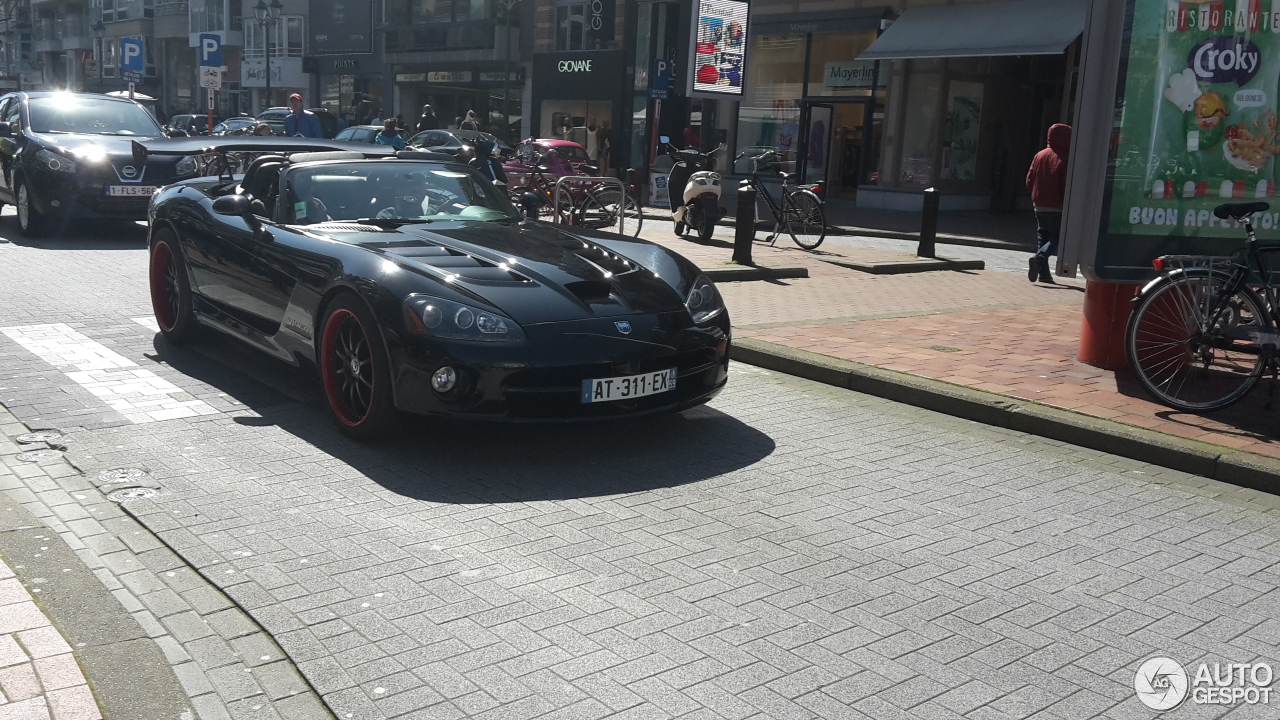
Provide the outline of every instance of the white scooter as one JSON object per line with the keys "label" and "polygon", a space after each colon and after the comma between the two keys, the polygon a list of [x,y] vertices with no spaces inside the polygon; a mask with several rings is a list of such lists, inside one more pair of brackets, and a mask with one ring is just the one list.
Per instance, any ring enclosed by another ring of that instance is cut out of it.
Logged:
{"label": "white scooter", "polygon": [[696,233],[699,240],[704,242],[711,239],[716,224],[724,215],[719,203],[722,193],[720,173],[715,172],[715,154],[724,148],[723,144],[708,154],[694,149],[678,150],[671,145],[669,136],[660,136],[660,140],[667,148],[667,154],[675,163],[668,177],[668,193],[677,236],[684,237],[686,227]]}

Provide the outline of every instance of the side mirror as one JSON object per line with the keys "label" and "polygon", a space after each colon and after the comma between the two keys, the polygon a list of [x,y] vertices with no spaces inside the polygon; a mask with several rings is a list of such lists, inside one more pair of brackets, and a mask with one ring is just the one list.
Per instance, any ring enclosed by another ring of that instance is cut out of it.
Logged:
{"label": "side mirror", "polygon": [[187,133],[180,129],[170,129],[167,133],[168,137],[173,138],[188,137]]}
{"label": "side mirror", "polygon": [[271,235],[253,213],[251,201],[247,196],[235,194],[222,196],[214,200],[212,208],[216,214],[227,216],[234,216],[242,218],[253,233],[256,238],[266,241],[274,240]]}
{"label": "side mirror", "polygon": [[659,137],[659,141],[664,144],[666,144],[670,143],[670,137],[664,135]]}
{"label": "side mirror", "polygon": [[13,137],[13,134],[11,124],[7,122],[0,122],[0,137]]}

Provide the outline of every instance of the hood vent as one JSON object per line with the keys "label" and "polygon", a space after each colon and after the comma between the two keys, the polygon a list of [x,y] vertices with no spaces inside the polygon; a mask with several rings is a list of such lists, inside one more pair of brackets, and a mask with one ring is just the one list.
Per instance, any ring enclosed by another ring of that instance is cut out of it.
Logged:
{"label": "hood vent", "polygon": [[620,256],[610,252],[602,246],[583,242],[583,249],[575,254],[613,277],[624,275],[638,270],[640,266]]}
{"label": "hood vent", "polygon": [[314,231],[325,232],[347,232],[376,233],[385,232],[385,230],[377,226],[357,224],[349,224],[330,222],[315,224],[309,228]]}
{"label": "hood vent", "polygon": [[585,280],[565,283],[565,288],[584,303],[591,304],[615,303],[611,296],[613,288],[611,282],[596,280]]}
{"label": "hood vent", "polygon": [[387,254],[408,264],[430,269],[442,274],[450,275],[463,282],[472,281],[483,283],[531,283],[531,279],[520,274],[504,265],[499,265],[480,257],[465,254],[440,246],[419,246],[396,248]]}

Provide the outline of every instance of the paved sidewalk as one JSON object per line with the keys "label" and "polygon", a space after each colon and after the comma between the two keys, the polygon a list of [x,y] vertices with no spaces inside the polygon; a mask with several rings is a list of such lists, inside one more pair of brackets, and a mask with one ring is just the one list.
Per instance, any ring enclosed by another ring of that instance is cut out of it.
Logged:
{"label": "paved sidewalk", "polygon": [[[7,564],[0,560],[0,687],[4,691],[0,701],[0,719],[45,720],[100,720],[102,714],[69,645]],[[39,593],[41,588],[33,588],[32,592]]]}
{"label": "paved sidewalk", "polygon": [[[1084,281],[1059,278],[1057,285],[1031,284],[1022,273],[985,270],[878,276],[839,267],[780,241],[775,248],[759,241],[753,250],[756,263],[806,266],[810,273],[809,279],[719,284],[731,313],[737,338],[749,338],[1030,401],[1229,448],[1280,458],[1280,433],[1276,428],[1277,414],[1265,408],[1273,382],[1265,379],[1248,398],[1226,411],[1203,416],[1178,412],[1152,401],[1131,373],[1102,370],[1076,361],[1083,301]],[[731,254],[731,230],[720,232],[708,246],[677,239],[655,223],[646,225],[645,237],[673,248],[705,267],[725,262]],[[889,252],[847,237],[844,243],[825,243],[819,250],[828,256],[871,256]]]}

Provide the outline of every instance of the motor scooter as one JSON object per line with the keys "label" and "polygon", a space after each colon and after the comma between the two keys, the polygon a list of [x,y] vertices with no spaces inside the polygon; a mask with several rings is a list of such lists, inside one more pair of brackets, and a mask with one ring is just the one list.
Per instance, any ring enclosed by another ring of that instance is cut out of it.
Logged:
{"label": "motor scooter", "polygon": [[684,237],[686,228],[695,232],[699,240],[704,242],[711,239],[716,223],[725,215],[720,206],[721,191],[721,175],[715,171],[715,154],[724,149],[724,144],[707,154],[691,148],[679,150],[672,146],[668,136],[662,136],[658,139],[667,148],[666,153],[675,163],[668,177],[668,193],[677,236]]}

